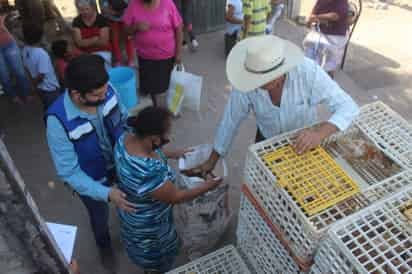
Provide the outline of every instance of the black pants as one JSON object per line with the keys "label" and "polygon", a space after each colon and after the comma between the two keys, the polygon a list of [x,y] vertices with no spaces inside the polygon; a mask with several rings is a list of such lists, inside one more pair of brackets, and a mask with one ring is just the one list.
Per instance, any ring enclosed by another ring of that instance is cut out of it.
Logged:
{"label": "black pants", "polygon": [[267,139],[262,135],[262,134],[259,129],[258,127],[255,140],[255,143],[258,143],[263,141]]}
{"label": "black pants", "polygon": [[107,203],[102,201],[97,201],[89,197],[85,196],[79,196],[82,201],[86,207],[89,215],[90,222],[97,246],[101,249],[111,248],[111,241],[109,231],[108,219],[109,217],[109,207]]}
{"label": "black pants", "polygon": [[232,49],[235,45],[237,42],[238,32],[233,33],[235,34],[225,34],[225,56],[227,57]]}

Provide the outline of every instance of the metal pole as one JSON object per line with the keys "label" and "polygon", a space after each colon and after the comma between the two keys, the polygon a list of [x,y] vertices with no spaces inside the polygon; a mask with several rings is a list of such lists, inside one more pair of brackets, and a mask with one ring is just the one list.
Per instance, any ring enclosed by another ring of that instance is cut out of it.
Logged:
{"label": "metal pole", "polygon": [[356,18],[352,28],[349,35],[348,41],[345,47],[344,53],[341,64],[341,69],[343,70],[347,54],[348,49],[350,42],[350,40],[352,36],[357,24],[362,12],[362,0],[358,0],[359,5],[359,9],[357,18]]}

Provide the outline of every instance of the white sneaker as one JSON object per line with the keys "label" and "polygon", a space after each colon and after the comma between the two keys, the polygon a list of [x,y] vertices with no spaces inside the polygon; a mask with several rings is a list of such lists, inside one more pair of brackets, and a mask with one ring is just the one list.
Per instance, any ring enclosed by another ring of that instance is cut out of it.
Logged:
{"label": "white sneaker", "polygon": [[192,51],[196,51],[198,49],[199,45],[198,41],[195,39],[194,38],[191,42],[191,49]]}
{"label": "white sneaker", "polygon": [[0,84],[0,96],[4,95],[5,93],[3,88]]}

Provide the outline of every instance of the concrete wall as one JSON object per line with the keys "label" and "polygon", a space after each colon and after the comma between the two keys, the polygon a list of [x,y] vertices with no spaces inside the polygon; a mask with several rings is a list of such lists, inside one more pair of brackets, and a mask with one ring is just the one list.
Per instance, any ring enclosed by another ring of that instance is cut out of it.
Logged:
{"label": "concrete wall", "polygon": [[56,247],[57,246],[49,233],[43,220],[40,215],[37,207],[12,161],[2,140],[0,138],[0,247],[0,273],[5,274],[30,273],[53,274],[68,274],[70,273],[63,261],[63,257]]}

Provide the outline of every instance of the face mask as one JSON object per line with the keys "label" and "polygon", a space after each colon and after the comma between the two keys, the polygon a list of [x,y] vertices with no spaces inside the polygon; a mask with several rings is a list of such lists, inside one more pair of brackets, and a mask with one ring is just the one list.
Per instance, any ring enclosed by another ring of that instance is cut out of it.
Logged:
{"label": "face mask", "polygon": [[153,151],[157,150],[161,148],[170,142],[170,140],[168,139],[166,139],[162,137],[160,137],[160,144],[158,145],[154,143],[152,143],[152,147]]}
{"label": "face mask", "polygon": [[84,96],[81,96],[82,101],[85,106],[94,107],[98,107],[98,106],[103,104],[105,101],[105,99],[95,101],[91,101],[87,100]]}
{"label": "face mask", "polygon": [[105,100],[101,100],[95,101],[94,102],[88,101],[86,100],[84,103],[84,105],[92,107],[97,107],[102,104],[103,104]]}

